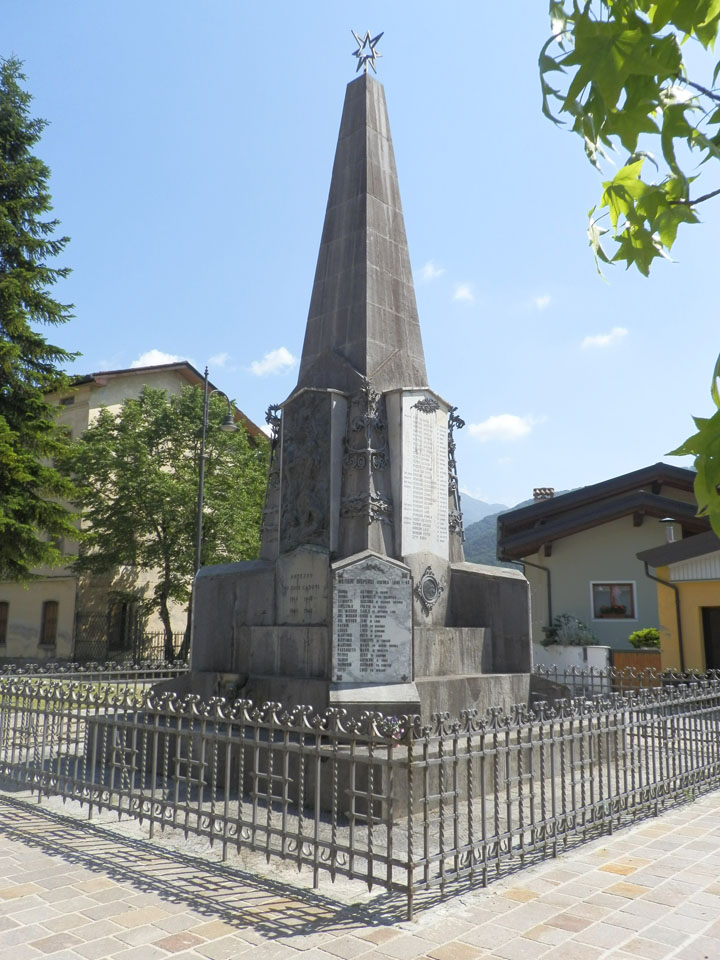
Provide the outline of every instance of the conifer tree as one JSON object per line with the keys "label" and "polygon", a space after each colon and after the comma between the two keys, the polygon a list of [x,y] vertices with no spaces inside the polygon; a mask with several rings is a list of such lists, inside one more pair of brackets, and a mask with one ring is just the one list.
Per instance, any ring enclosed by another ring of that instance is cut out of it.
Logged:
{"label": "conifer tree", "polygon": [[55,423],[55,412],[47,397],[48,392],[62,387],[68,380],[59,368],[75,356],[47,342],[37,328],[64,323],[71,318],[70,307],[51,298],[49,289],[69,272],[67,267],[51,267],[48,262],[61,253],[69,238],[53,237],[59,222],[47,216],[52,209],[49,185],[50,169],[32,153],[47,122],[30,116],[31,95],[22,89],[21,61],[12,58],[0,61],[0,579],[28,579],[34,566],[61,563],[61,556],[54,541],[58,537],[77,535],[72,516],[62,501],[73,493],[70,481],[53,467],[53,460],[68,444],[64,431]]}

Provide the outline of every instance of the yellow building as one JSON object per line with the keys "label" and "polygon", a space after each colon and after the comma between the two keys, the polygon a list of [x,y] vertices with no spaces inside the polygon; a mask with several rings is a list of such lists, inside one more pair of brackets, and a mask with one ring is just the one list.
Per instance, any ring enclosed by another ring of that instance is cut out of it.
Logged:
{"label": "yellow building", "polygon": [[699,670],[720,669],[720,539],[712,530],[704,533],[637,553],[638,559],[644,563],[649,576],[655,577],[658,595],[658,607],[661,635],[662,669]]}
{"label": "yellow building", "polygon": [[[128,648],[137,619],[137,601],[149,592],[155,581],[151,573],[122,567],[106,578],[77,576],[69,567],[37,569],[38,578],[28,583],[0,582],[0,659],[27,659],[41,661],[110,655]],[[114,412],[119,411],[124,400],[137,397],[145,386],[179,394],[185,386],[201,386],[205,379],[189,362],[181,362],[100,372],[78,378],[71,389],[48,398],[60,407],[58,421],[70,429],[73,438],[77,438],[98,416],[103,406]],[[183,608],[176,606],[172,614],[173,627],[179,633],[185,630],[186,616]],[[235,412],[251,436],[258,436],[260,429],[241,413]],[[156,616],[145,624],[146,633],[162,632],[162,625]],[[70,558],[76,553],[77,544],[65,541],[59,544],[61,551]]]}

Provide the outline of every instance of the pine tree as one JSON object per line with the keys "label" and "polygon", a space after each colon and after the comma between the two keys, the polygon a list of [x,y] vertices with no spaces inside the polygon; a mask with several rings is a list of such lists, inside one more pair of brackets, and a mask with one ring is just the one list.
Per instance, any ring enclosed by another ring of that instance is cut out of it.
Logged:
{"label": "pine tree", "polygon": [[54,238],[59,221],[46,218],[52,207],[48,184],[51,171],[32,152],[47,122],[30,116],[31,95],[22,89],[21,62],[13,58],[0,61],[0,579],[28,579],[35,566],[62,562],[54,538],[77,535],[71,514],[62,501],[73,493],[70,481],[53,467],[53,460],[67,445],[66,433],[55,423],[55,410],[46,395],[68,383],[59,366],[75,356],[47,342],[37,327],[69,321],[71,306],[58,303],[47,291],[70,270],[48,266],[48,262],[64,250],[68,237]]}

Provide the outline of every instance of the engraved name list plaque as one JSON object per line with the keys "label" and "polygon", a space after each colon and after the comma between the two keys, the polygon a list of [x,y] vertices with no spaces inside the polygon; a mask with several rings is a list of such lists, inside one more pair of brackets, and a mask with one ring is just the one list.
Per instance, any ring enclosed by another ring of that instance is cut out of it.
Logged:
{"label": "engraved name list plaque", "polygon": [[410,571],[405,567],[376,556],[367,556],[359,560],[337,566],[333,572],[333,616],[332,673],[334,682],[389,683],[408,682],[412,677],[412,600]]}

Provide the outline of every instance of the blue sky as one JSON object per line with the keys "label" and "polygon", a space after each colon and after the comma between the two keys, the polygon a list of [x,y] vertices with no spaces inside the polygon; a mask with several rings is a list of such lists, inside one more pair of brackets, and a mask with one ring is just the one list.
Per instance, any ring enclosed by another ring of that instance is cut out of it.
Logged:
{"label": "blue sky", "polygon": [[462,489],[481,499],[511,504],[530,497],[534,486],[577,487],[653,463],[664,456],[693,430],[691,416],[710,413],[709,380],[720,342],[716,297],[720,202],[704,212],[705,224],[681,231],[674,253],[677,263],[658,263],[650,280],[616,266],[602,282],[586,245],[586,212],[600,199],[600,180],[584,159],[578,138],[555,128],[541,115],[536,58],[549,29],[545,0],[517,3],[512,23],[475,0],[459,0],[442,6],[422,0],[250,4],[239,0],[125,0],[121,5],[82,0],[4,0],[0,55],[23,58],[35,114],[51,121],[37,152],[51,166],[55,212],[72,241],[62,258],[74,274],[56,289],[59,299],[75,303],[76,319],[47,337],[83,355],[73,367],[80,374],[164,357],[190,359],[260,424],[268,405],[282,401],[295,385],[345,87],[355,74],[352,33],[383,32],[377,76],[385,84],[431,387],[458,407],[468,426],[457,437]]}

